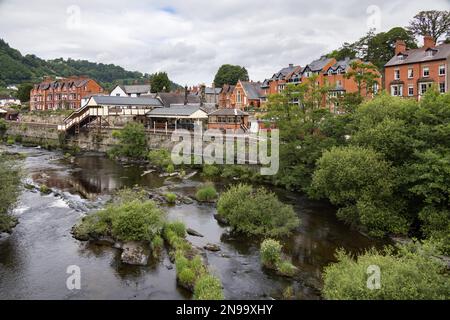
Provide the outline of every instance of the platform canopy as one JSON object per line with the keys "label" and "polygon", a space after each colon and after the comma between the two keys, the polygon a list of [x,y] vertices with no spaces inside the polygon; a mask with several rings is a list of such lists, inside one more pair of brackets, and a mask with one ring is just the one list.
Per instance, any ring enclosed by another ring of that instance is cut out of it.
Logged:
{"label": "platform canopy", "polygon": [[207,113],[199,106],[193,105],[195,106],[189,105],[181,105],[179,106],[173,106],[166,108],[160,108],[154,109],[150,111],[145,115],[150,118],[156,118],[177,119],[207,119],[208,117]]}

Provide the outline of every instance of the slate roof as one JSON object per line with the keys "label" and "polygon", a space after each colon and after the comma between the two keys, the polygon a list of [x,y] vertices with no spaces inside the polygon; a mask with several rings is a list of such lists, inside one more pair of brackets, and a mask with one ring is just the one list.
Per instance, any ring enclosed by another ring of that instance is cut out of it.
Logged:
{"label": "slate roof", "polygon": [[78,88],[83,86],[87,84],[88,82],[92,80],[92,79],[87,78],[79,79],[72,79],[68,78],[70,79],[62,79],[51,81],[46,81],[35,85],[35,89],[42,90],[56,89],[61,88],[65,86],[70,88],[74,86]]}
{"label": "slate roof", "polygon": [[278,80],[282,79],[292,73],[298,68],[300,68],[300,66],[288,65],[290,66],[281,69],[281,70],[274,74],[270,80]]}
{"label": "slate roof", "polygon": [[248,116],[249,114],[239,109],[235,109],[227,108],[225,109],[220,109],[208,114],[208,116],[213,116],[211,115],[218,116]]}
{"label": "slate roof", "polygon": [[259,82],[249,82],[241,81],[242,85],[244,89],[247,94],[247,98],[250,99],[259,99],[262,94],[261,89],[261,83]]}
{"label": "slate roof", "polygon": [[147,113],[147,116],[189,116],[196,112],[200,110],[206,113],[199,105],[188,105],[184,106],[172,106],[169,108],[157,108],[152,110]]}
{"label": "slate roof", "polygon": [[313,72],[321,71],[321,70],[333,59],[325,57],[320,57],[322,58],[313,61],[309,64],[306,66]]}
{"label": "slate roof", "polygon": [[160,100],[150,97],[130,97],[110,96],[93,96],[92,98],[97,104],[108,105],[118,105],[141,106],[148,106],[161,107],[163,106]]}
{"label": "slate roof", "polygon": [[[424,47],[417,49],[410,49],[395,56],[391,58],[391,60],[386,63],[385,67],[417,63],[432,61],[447,59],[450,55],[450,44],[442,44],[437,46],[433,49]],[[430,50],[434,50],[434,56],[427,56],[426,52]],[[400,59],[403,54],[404,59]]]}
{"label": "slate roof", "polygon": [[[158,93],[157,96],[164,106],[165,107],[167,108],[174,104],[184,104],[185,98],[185,94],[183,93]],[[188,95],[188,102],[189,104],[194,103],[200,103],[200,97],[201,96],[189,94],[191,95]]]}
{"label": "slate roof", "polygon": [[327,70],[324,70],[324,73],[327,73],[330,69],[334,72],[338,70],[339,69],[346,71],[354,61],[359,60],[357,59],[351,59],[347,57],[343,60],[338,61]]}
{"label": "slate roof", "polygon": [[149,93],[150,91],[150,85],[146,84],[148,85],[123,85],[119,86],[124,90],[125,93],[130,94],[140,94]]}
{"label": "slate roof", "polygon": [[[223,88],[218,88],[206,87],[205,90],[205,94],[211,94],[211,95],[215,94],[219,95],[222,89]],[[200,91],[197,93],[200,94]]]}

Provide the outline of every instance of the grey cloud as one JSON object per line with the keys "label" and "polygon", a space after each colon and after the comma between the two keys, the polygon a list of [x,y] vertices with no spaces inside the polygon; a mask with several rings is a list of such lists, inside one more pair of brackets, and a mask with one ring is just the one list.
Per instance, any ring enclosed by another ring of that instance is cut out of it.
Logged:
{"label": "grey cloud", "polygon": [[[353,0],[343,1],[321,0],[310,1],[296,0],[246,0],[206,1],[200,0],[146,1],[130,0],[126,2],[109,0],[51,1],[0,0],[0,36],[24,53],[33,53],[44,58],[69,57],[87,59],[94,61],[119,64],[128,69],[149,73],[162,70],[167,71],[173,80],[182,84],[210,83],[218,67],[225,62],[247,66],[252,80],[262,80],[289,63],[305,64],[346,42],[354,41],[367,32],[367,7],[374,4],[380,6],[382,31],[394,26],[406,25],[416,12],[426,9],[449,9],[449,0],[435,0],[432,4],[421,0],[410,0],[407,7],[402,0],[383,1],[379,0]],[[70,17],[66,10],[75,3],[80,9],[81,25],[73,30],[67,29],[67,22]],[[174,8],[173,12],[163,11],[165,7]]]}

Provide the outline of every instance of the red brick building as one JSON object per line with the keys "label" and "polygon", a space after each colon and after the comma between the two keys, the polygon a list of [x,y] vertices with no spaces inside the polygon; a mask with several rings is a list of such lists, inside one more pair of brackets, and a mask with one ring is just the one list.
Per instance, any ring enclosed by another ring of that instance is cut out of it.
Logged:
{"label": "red brick building", "polygon": [[422,48],[416,49],[407,49],[405,42],[401,40],[397,41],[395,51],[395,55],[385,66],[385,88],[393,96],[409,97],[419,99],[425,93],[427,89],[434,85],[438,88],[441,93],[448,93],[448,85],[450,78],[448,71],[450,56],[450,44],[443,44],[436,46],[432,37],[426,36],[424,39],[424,44]]}
{"label": "red brick building", "polygon": [[237,109],[244,110],[249,108],[256,109],[260,108],[261,102],[261,96],[263,96],[263,91],[261,88],[261,82],[255,82],[239,81],[234,88],[233,93],[231,97],[231,103],[232,107]]}
{"label": "red brick building", "polygon": [[233,108],[232,103],[235,99],[234,95],[233,97],[235,87],[236,86],[232,85],[225,84],[222,88],[221,92],[219,94],[219,99],[218,104],[220,109],[229,108]]}
{"label": "red brick building", "polygon": [[104,92],[103,88],[94,80],[83,76],[78,77],[71,77],[63,79],[54,80],[50,78],[45,78],[43,82],[34,85],[34,87],[30,93],[30,110],[45,110],[68,109],[78,109],[81,105],[81,99],[86,96],[98,94]]}
{"label": "red brick building", "polygon": [[227,108],[219,109],[209,114],[208,115],[208,129],[232,130],[234,131],[238,130],[249,131],[249,114],[246,113],[239,109]]}

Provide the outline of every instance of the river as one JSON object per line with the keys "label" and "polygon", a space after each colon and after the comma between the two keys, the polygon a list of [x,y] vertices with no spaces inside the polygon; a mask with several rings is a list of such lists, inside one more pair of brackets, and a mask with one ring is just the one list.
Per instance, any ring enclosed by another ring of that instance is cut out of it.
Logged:
{"label": "river", "polygon": [[[61,152],[15,146],[7,150],[28,154],[23,164],[26,181],[35,184],[45,184],[57,192],[49,195],[42,195],[38,192],[24,189],[13,212],[21,221],[9,237],[0,240],[0,299],[190,299],[190,294],[176,285],[175,269],[166,255],[144,267],[123,265],[120,261],[120,252],[110,246],[81,242],[73,238],[70,233],[72,226],[91,210],[102,207],[114,190],[121,187],[138,185],[150,188],[164,187],[184,195],[193,195],[197,186],[203,182],[198,176],[185,180],[161,177],[156,173],[143,174],[147,168],[137,165],[123,166],[97,153],[84,153],[72,159],[66,159]],[[334,209],[326,204],[309,200],[301,195],[281,190],[274,190],[283,202],[293,205],[301,220],[301,225],[292,237],[283,241],[285,252],[300,270],[302,280],[292,281],[263,270],[259,258],[259,243],[252,239],[229,235],[226,228],[220,226],[213,216],[216,212],[215,205],[196,203],[165,208],[169,219],[183,220],[187,226],[203,234],[203,238],[188,236],[188,240],[199,247],[212,242],[221,246],[221,252],[206,252],[211,272],[221,278],[226,299],[259,299],[280,298],[287,286],[292,286],[297,299],[320,299],[321,274],[324,266],[334,261],[334,251],[341,247],[352,252],[360,252],[373,246],[379,247],[383,244],[352,230],[337,220]],[[81,290],[71,290],[66,288],[67,267],[73,265],[81,268]],[[217,185],[219,191],[225,186]]]}

